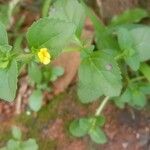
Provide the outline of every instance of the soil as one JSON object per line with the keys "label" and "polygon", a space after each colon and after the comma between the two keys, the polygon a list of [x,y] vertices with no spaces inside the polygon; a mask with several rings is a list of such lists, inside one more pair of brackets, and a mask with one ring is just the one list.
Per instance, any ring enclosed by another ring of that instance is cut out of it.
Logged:
{"label": "soil", "polygon": [[7,140],[6,137],[10,137],[10,130],[11,126],[16,125],[22,129],[24,137],[25,138],[31,137],[36,139],[40,147],[40,150],[127,150],[150,150],[150,117],[149,106],[141,111],[136,110],[129,108],[123,110],[119,110],[111,101],[104,111],[104,115],[106,116],[106,123],[104,127],[104,131],[106,132],[108,139],[108,143],[104,145],[98,145],[94,143],[90,140],[88,136],[81,138],[75,138],[70,135],[68,130],[69,124],[73,119],[94,114],[95,111],[99,104],[99,102],[94,102],[96,103],[86,105],[82,105],[79,101],[76,94],[76,86],[70,86],[68,90],[64,93],[60,95],[55,97],[49,104],[43,107],[41,111],[37,114],[32,114],[28,117],[27,112],[30,111],[27,107],[25,111],[20,116],[16,116],[8,120],[1,122],[0,133],[1,134],[0,141],[0,146],[4,145]]}

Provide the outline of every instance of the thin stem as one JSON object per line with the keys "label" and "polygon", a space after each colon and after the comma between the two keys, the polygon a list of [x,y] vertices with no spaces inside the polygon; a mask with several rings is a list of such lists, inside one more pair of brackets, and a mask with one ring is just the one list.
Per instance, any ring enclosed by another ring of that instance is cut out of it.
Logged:
{"label": "thin stem", "polygon": [[42,13],[42,17],[47,17],[49,12],[50,5],[52,1],[53,0],[45,0],[43,4]]}
{"label": "thin stem", "polygon": [[12,0],[11,2],[10,0],[9,7],[9,13],[8,11],[9,18],[11,18],[13,13],[14,9],[16,6],[21,0]]}
{"label": "thin stem", "polygon": [[16,61],[20,61],[24,62],[28,61],[32,59],[34,55],[32,54],[21,54],[20,56],[19,54],[16,58]]}
{"label": "thin stem", "polygon": [[125,55],[126,54],[122,53],[118,55],[113,59],[117,60],[122,59]]}
{"label": "thin stem", "polygon": [[83,44],[80,39],[76,36],[74,36],[73,39],[76,45],[80,47],[81,48],[83,48]]}
{"label": "thin stem", "polygon": [[102,4],[101,0],[96,0],[97,4],[99,8],[99,13],[102,20],[103,20],[103,13]]}
{"label": "thin stem", "polygon": [[99,116],[103,110],[105,106],[109,99],[109,96],[106,96],[103,100],[102,102],[96,111],[95,116]]}
{"label": "thin stem", "polygon": [[134,78],[129,81],[134,82],[142,80],[146,78],[144,76],[140,76],[135,78]]}
{"label": "thin stem", "polygon": [[18,115],[21,113],[21,106],[22,100],[21,95],[18,95],[17,99],[16,100],[16,105],[15,114]]}

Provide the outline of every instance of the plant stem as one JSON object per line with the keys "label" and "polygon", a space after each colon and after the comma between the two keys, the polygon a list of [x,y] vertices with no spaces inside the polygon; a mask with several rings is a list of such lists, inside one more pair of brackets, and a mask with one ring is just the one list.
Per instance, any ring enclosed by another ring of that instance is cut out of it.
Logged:
{"label": "plant stem", "polygon": [[9,18],[11,18],[13,13],[14,9],[16,6],[21,0],[12,0],[11,2],[10,0],[9,7],[9,13],[8,11]]}
{"label": "plant stem", "polygon": [[99,8],[99,13],[102,20],[103,20],[103,15],[102,2],[101,0],[96,0],[96,2]]}
{"label": "plant stem", "polygon": [[126,54],[122,53],[118,55],[113,59],[117,60],[122,59],[125,55]]}
{"label": "plant stem", "polygon": [[22,100],[21,95],[18,95],[16,99],[16,103],[15,114],[18,115],[21,113],[21,106]]}
{"label": "plant stem", "polygon": [[42,13],[42,17],[47,17],[49,12],[49,8],[52,1],[53,0],[45,0],[43,3]]}
{"label": "plant stem", "polygon": [[106,96],[103,100],[102,102],[96,111],[95,116],[99,116],[103,110],[105,106],[109,99],[109,96]]}
{"label": "plant stem", "polygon": [[16,58],[16,61],[20,61],[24,62],[28,61],[32,59],[34,55],[32,54],[21,54],[20,56],[19,54]]}
{"label": "plant stem", "polygon": [[140,76],[135,78],[134,78],[129,81],[134,82],[142,80],[146,78],[144,76]]}

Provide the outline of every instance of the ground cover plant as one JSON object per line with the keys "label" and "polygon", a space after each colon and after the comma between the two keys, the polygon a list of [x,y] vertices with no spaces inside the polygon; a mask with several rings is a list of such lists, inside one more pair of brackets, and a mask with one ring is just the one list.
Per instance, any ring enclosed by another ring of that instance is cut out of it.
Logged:
{"label": "ground cover plant", "polygon": [[[106,26],[96,15],[83,1],[73,0],[58,0],[53,2],[46,0],[43,6],[42,17],[36,21],[28,28],[25,35],[27,48],[23,49],[18,48],[17,44],[10,45],[6,29],[6,25],[13,11],[9,9],[9,15],[2,19],[0,25],[0,98],[11,103],[15,99],[17,91],[18,76],[25,69],[28,73],[30,79],[29,84],[31,84],[34,90],[29,98],[28,104],[31,110],[37,112],[41,109],[43,102],[43,91],[51,92],[51,85],[56,79],[64,74],[64,69],[60,67],[53,67],[50,63],[54,60],[63,52],[78,51],[80,54],[80,65],[78,70],[77,93],[80,102],[84,104],[92,103],[96,101],[100,101],[100,106],[95,110],[95,114],[77,119],[72,121],[68,129],[73,136],[78,137],[89,135],[92,141],[98,144],[105,144],[107,141],[107,137],[103,129],[107,117],[102,114],[103,109],[106,107],[109,101],[113,101],[116,106],[122,109],[127,105],[139,110],[148,104],[148,96],[150,93],[150,68],[149,64],[150,54],[150,47],[149,43],[150,39],[150,26],[140,23],[141,20],[149,17],[149,13],[145,10],[140,8],[125,11],[122,15],[115,16]],[[93,39],[90,41],[81,37],[86,17],[89,17],[93,25],[95,33]],[[22,134],[15,128],[13,131],[13,135],[18,141],[11,140],[12,144],[20,142],[21,137],[14,134]],[[37,149],[36,143],[33,139],[21,144],[23,145],[30,144]],[[9,141],[5,149],[10,149],[9,147],[10,141]],[[50,2],[51,3],[50,12],[49,9]],[[25,149],[20,147],[17,149]]]}
{"label": "ground cover plant", "polygon": [[22,136],[21,138],[22,134],[19,128],[15,127],[13,127],[12,130],[12,134],[13,138],[9,140],[6,147],[1,148],[1,150],[11,150],[13,149],[18,150],[16,149],[20,150],[18,149],[29,150],[36,150],[38,149],[38,145],[37,145],[35,140],[33,139],[29,139],[26,141],[22,141]]}

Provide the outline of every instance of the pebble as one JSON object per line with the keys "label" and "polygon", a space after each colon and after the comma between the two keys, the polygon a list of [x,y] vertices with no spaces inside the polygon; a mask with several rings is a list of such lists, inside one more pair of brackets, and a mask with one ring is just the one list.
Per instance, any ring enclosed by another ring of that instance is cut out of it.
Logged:
{"label": "pebble", "polygon": [[138,133],[136,133],[136,138],[139,139],[140,138],[140,134]]}
{"label": "pebble", "polygon": [[122,142],[122,146],[124,149],[128,149],[127,148],[129,144],[128,142],[124,142],[123,144]]}

